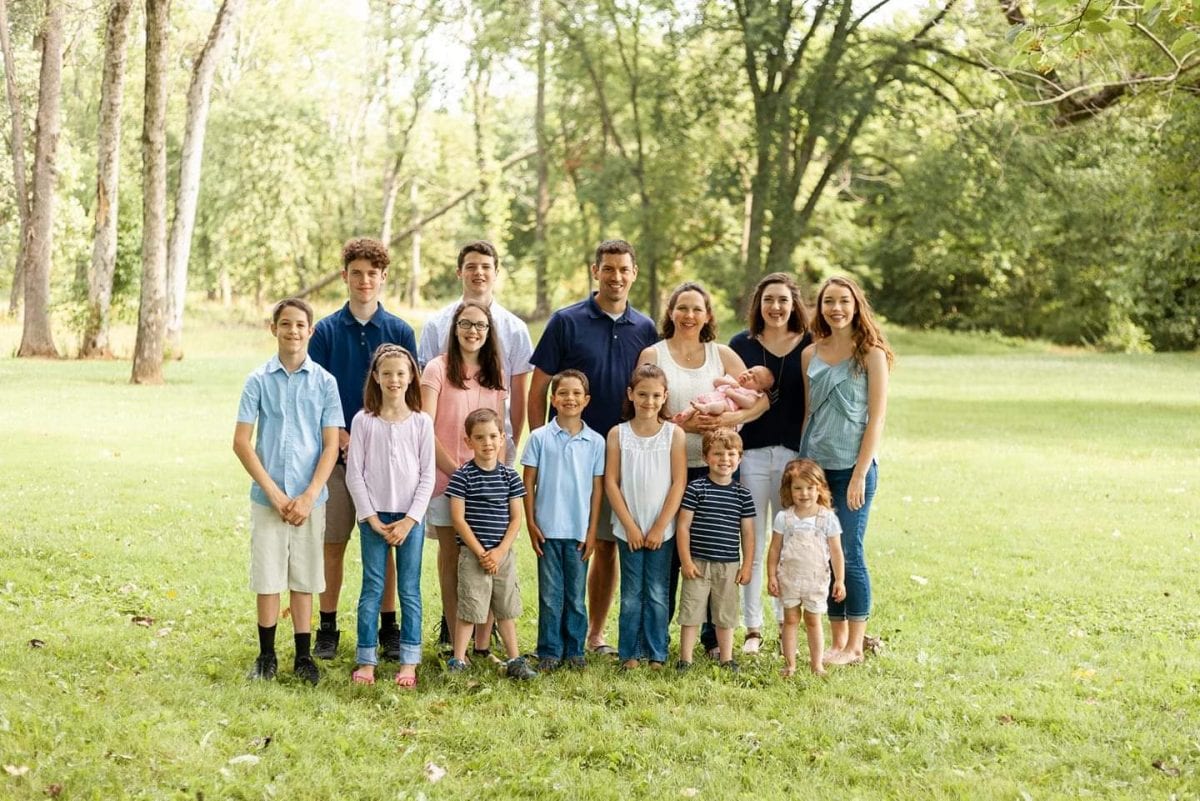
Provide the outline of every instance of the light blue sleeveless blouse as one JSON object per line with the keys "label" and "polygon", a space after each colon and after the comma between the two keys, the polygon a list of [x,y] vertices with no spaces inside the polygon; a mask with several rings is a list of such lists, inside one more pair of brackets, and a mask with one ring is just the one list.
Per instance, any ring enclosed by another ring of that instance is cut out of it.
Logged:
{"label": "light blue sleeveless blouse", "polygon": [[815,461],[825,469],[841,470],[854,468],[868,419],[867,390],[867,376],[865,371],[857,371],[852,357],[833,365],[827,364],[814,353],[808,367],[810,419],[801,443],[800,454]]}

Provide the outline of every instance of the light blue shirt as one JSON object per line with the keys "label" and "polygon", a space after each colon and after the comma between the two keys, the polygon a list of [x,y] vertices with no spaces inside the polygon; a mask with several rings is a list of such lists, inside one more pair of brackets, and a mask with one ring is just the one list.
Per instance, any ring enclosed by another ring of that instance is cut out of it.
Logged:
{"label": "light blue shirt", "polygon": [[808,367],[809,387],[809,420],[800,449],[801,456],[810,458],[826,470],[845,470],[855,466],[868,419],[868,389],[866,371],[858,369],[853,359],[849,358],[830,366],[814,353]]}
{"label": "light blue shirt", "polygon": [[585,423],[579,434],[571,435],[553,419],[530,434],[520,462],[538,469],[534,505],[535,521],[546,538],[584,541],[589,523],[593,478],[604,474],[605,439]]}
{"label": "light blue shirt", "polygon": [[[303,493],[310,484],[323,449],[322,428],[345,427],[336,379],[309,356],[293,374],[285,370],[277,355],[248,375],[239,404],[237,422],[256,425],[255,452],[274,482],[284,493],[293,498]],[[266,494],[256,482],[252,482],[251,500],[262,505],[271,505]],[[325,502],[329,493],[323,486],[314,507]]]}

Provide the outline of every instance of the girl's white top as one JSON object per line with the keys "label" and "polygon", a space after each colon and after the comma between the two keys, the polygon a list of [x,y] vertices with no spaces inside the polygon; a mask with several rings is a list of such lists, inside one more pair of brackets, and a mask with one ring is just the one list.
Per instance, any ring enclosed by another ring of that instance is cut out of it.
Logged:
{"label": "girl's white top", "polygon": [[[643,534],[652,526],[662,510],[671,486],[671,444],[675,424],[665,420],[658,433],[649,437],[640,437],[633,432],[629,422],[623,422],[617,426],[621,460],[620,489],[631,515]],[[623,541],[628,541],[626,533],[615,511],[612,516],[613,534]],[[674,537],[675,525],[673,516],[662,535],[664,543]]]}
{"label": "girl's white top", "polygon": [[782,599],[789,599],[824,593],[829,590],[831,569],[828,538],[840,535],[842,530],[839,520],[832,510],[821,507],[816,515],[799,517],[789,508],[777,513],[773,528],[783,536],[778,575]]}
{"label": "girl's white top", "polygon": [[[709,342],[704,345],[705,361],[696,368],[684,367],[675,362],[670,353],[666,339],[654,344],[658,365],[663,371],[667,379],[667,394],[666,411],[669,416],[673,416],[689,407],[691,400],[702,394],[713,392],[713,381],[725,374],[717,343]],[[686,433],[687,467],[701,467],[705,465],[702,448],[702,434]]]}

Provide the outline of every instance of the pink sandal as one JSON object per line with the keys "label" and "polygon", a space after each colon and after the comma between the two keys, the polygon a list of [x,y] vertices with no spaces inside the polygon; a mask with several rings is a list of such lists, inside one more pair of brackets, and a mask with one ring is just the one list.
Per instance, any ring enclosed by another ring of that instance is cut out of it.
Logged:
{"label": "pink sandal", "polygon": [[351,679],[353,684],[367,686],[374,685],[375,679],[373,671],[370,675],[361,672],[363,666],[361,666],[351,673]]}
{"label": "pink sandal", "polygon": [[417,675],[407,676],[398,673],[395,677],[395,686],[406,689],[414,689],[417,685]]}

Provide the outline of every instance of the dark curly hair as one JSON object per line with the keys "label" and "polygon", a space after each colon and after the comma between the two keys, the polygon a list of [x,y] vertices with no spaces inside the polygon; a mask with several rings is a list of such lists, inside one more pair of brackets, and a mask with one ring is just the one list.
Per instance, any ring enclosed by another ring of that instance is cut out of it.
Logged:
{"label": "dark curly hair", "polygon": [[386,246],[380,240],[369,238],[353,238],[346,242],[342,251],[342,262],[344,271],[354,260],[367,260],[374,267],[384,273],[388,268],[390,263],[390,257]]}

